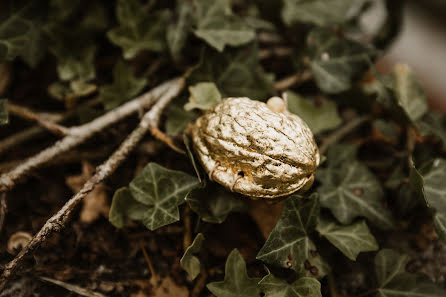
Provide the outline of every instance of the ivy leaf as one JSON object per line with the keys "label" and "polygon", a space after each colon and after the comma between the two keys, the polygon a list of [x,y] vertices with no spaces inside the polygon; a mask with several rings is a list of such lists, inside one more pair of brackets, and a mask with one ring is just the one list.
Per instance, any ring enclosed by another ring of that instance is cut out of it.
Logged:
{"label": "ivy leaf", "polygon": [[238,197],[236,197],[234,193],[228,191],[221,186],[215,183],[208,183],[205,187],[196,188],[189,192],[186,197],[186,201],[193,211],[198,214],[203,221],[210,223],[222,223],[231,212],[240,212],[246,210],[246,205],[244,201]]}
{"label": "ivy leaf", "polygon": [[0,99],[0,125],[4,125],[8,123],[9,121],[8,115],[8,111],[6,107],[6,104],[7,100],[5,99]]}
{"label": "ivy leaf", "polygon": [[138,0],[118,0],[116,12],[120,26],[107,32],[107,36],[111,42],[123,49],[123,55],[125,59],[130,59],[134,57],[142,50],[148,50],[158,52],[165,50],[165,35],[169,14],[168,10],[161,10],[151,14],[147,14],[142,3]]}
{"label": "ivy leaf", "polygon": [[415,296],[426,297],[438,297],[445,296],[446,290],[443,289],[437,286],[426,276],[422,274],[414,274],[405,272],[405,267],[408,261],[407,256],[401,255],[393,250],[385,249],[378,253],[375,259],[375,268],[379,287],[377,296],[382,297],[411,297]]}
{"label": "ivy leaf", "polygon": [[264,245],[259,252],[256,258],[266,263],[285,268],[290,268],[300,273],[309,270],[311,274],[322,276],[325,272],[325,268],[321,266],[316,266],[317,262],[315,258],[319,257],[316,252],[316,249],[308,234],[315,229],[319,215],[319,204],[316,194],[310,196],[310,200],[306,202],[302,202],[300,197],[296,195],[289,196],[286,201],[281,215],[278,221]]}
{"label": "ivy leaf", "polygon": [[116,64],[113,71],[113,75],[114,79],[113,84],[102,86],[100,89],[100,97],[102,98],[105,109],[108,110],[112,109],[120,105],[121,103],[130,99],[136,95],[146,86],[147,82],[146,78],[136,78],[133,74],[132,69],[123,61],[119,60]]}
{"label": "ivy leaf", "polygon": [[422,87],[410,69],[407,65],[396,65],[392,74],[392,79],[391,84],[393,93],[399,106],[403,109],[406,115],[411,121],[415,122],[423,116],[427,112],[428,108],[424,91]]}
{"label": "ivy leaf", "polygon": [[310,23],[320,26],[327,26],[344,22],[347,18],[348,12],[356,0],[284,0],[284,5],[282,11],[282,18],[285,24],[290,25],[297,22]]}
{"label": "ivy leaf", "polygon": [[184,47],[186,43],[189,32],[192,28],[194,21],[194,9],[191,3],[179,0],[177,2],[176,10],[178,15],[178,22],[168,25],[166,39],[167,37],[167,44],[174,61],[179,61],[181,57],[181,52]]}
{"label": "ivy leaf", "polygon": [[50,40],[49,49],[51,52],[58,60],[57,69],[59,78],[64,81],[77,80],[89,81],[95,78],[96,74],[95,72],[94,61],[96,50],[95,44],[85,32],[80,30],[71,30],[66,28],[62,28],[54,25],[49,31],[48,36]]}
{"label": "ivy leaf", "polygon": [[185,110],[188,111],[195,109],[207,110],[208,109],[215,104],[221,101],[221,95],[214,83],[210,82],[203,82],[189,87],[190,96],[189,101],[184,107]]}
{"label": "ivy leaf", "polygon": [[224,0],[209,1],[205,0],[194,0],[197,7],[197,29],[193,31],[196,36],[206,41],[210,45],[220,52],[222,52],[226,45],[239,46],[247,43],[251,41],[255,38],[255,33],[254,29],[245,23],[243,19],[233,15],[228,1]]}
{"label": "ivy leaf", "polygon": [[365,165],[358,161],[353,159],[348,161],[344,161],[337,166],[330,166],[330,159],[328,159],[329,167],[316,174],[316,178],[321,181],[321,185],[318,191],[320,195],[320,200],[323,207],[329,208],[338,221],[344,224],[351,224],[355,218],[362,216],[367,218],[374,224],[384,229],[392,228],[393,224],[393,219],[390,211],[384,207],[384,192],[379,181],[368,169]]}
{"label": "ivy leaf", "polygon": [[167,169],[155,163],[149,163],[131,182],[129,187],[132,195],[135,200],[145,205],[146,210],[142,219],[143,224],[150,230],[154,230],[165,225],[172,223],[179,220],[179,212],[178,205],[184,203],[184,198],[188,192],[197,186],[198,182],[197,178],[191,176],[183,172]]}
{"label": "ivy leaf", "polygon": [[218,282],[214,282],[207,284],[207,288],[211,291],[211,293],[218,297],[237,297],[241,296],[246,297],[260,297],[260,290],[256,284],[261,280],[258,278],[249,278],[247,273],[245,261],[237,249],[234,249],[228,256],[225,267],[225,276],[223,281]]}
{"label": "ivy leaf", "polygon": [[0,16],[0,62],[7,60],[12,60],[19,55],[30,67],[35,67],[42,59],[46,51],[46,47],[43,39],[42,26],[43,24],[41,15],[44,15],[45,4],[38,1],[15,1],[2,5],[5,12],[9,10],[9,13],[5,13]]}
{"label": "ivy leaf", "polygon": [[117,190],[113,196],[112,203],[109,214],[109,220],[115,227],[120,228],[124,227],[125,218],[126,216],[134,220],[142,220],[146,211],[147,207],[143,204],[135,200],[132,195],[130,191],[126,186]]}
{"label": "ivy leaf", "polygon": [[405,272],[405,268],[409,260],[406,255],[400,254],[393,250],[389,249],[382,249],[376,256],[374,261],[377,280],[380,287],[384,287],[393,280],[395,276],[404,272]]}
{"label": "ivy leaf", "polygon": [[374,251],[378,250],[379,246],[364,220],[362,220],[347,226],[340,225],[334,221],[321,218],[317,227],[317,231],[351,260],[356,260],[357,256],[360,252]]}
{"label": "ivy leaf", "polygon": [[192,243],[186,250],[183,256],[180,260],[180,264],[182,268],[186,271],[191,279],[192,280],[196,278],[200,272],[200,263],[199,259],[193,254],[197,254],[200,250],[204,239],[203,233],[199,233],[195,238]]}
{"label": "ivy leaf", "polygon": [[271,75],[263,73],[259,66],[257,45],[254,43],[244,47],[235,49],[226,49],[223,53],[219,53],[209,48],[205,48],[202,54],[200,63],[192,72],[188,80],[188,84],[192,85],[197,83],[206,81],[215,83],[223,98],[228,97],[240,97],[244,96],[252,99],[265,100],[269,97],[274,94],[273,79]]}
{"label": "ivy leaf", "polygon": [[429,135],[434,135],[438,137],[441,141],[444,147],[446,147],[446,116],[438,112],[430,111],[417,123],[421,134],[424,136]]}
{"label": "ivy leaf", "polygon": [[375,55],[375,51],[355,41],[343,39],[330,30],[323,28],[318,28],[311,31],[307,39],[307,43],[308,51],[311,56],[311,69],[318,87],[323,91],[330,94],[339,93],[347,90],[351,88],[354,81],[361,77],[364,72],[369,69],[371,62],[371,57]]}
{"label": "ivy leaf", "polygon": [[446,179],[446,160],[442,159],[435,159],[432,164],[432,166],[428,172],[422,175],[419,172],[415,167],[411,167],[410,184],[412,189],[420,196],[424,198],[428,206],[433,211],[433,219],[435,228],[439,236],[446,241],[446,192],[444,186],[444,182]]}
{"label": "ivy leaf", "polygon": [[279,296],[284,297],[322,297],[321,290],[321,283],[314,278],[308,277],[302,277],[290,284],[284,280],[277,278],[268,271],[268,275],[262,278],[262,279],[259,283],[260,290],[265,293],[265,297],[275,297]]}
{"label": "ivy leaf", "polygon": [[287,94],[288,101],[287,102],[289,111],[297,115],[303,119],[308,125],[313,133],[313,134],[317,134],[325,131],[333,129],[340,125],[342,121],[338,114],[336,104],[332,101],[324,100],[320,106],[316,106],[309,101],[300,96],[292,91],[288,91]]}
{"label": "ivy leaf", "polygon": [[185,111],[183,107],[187,103],[186,97],[178,97],[173,100],[168,106],[166,110],[166,119],[164,124],[165,128],[166,134],[171,135],[176,135],[183,132],[188,126],[190,122],[192,122],[197,116],[196,112],[190,111]]}

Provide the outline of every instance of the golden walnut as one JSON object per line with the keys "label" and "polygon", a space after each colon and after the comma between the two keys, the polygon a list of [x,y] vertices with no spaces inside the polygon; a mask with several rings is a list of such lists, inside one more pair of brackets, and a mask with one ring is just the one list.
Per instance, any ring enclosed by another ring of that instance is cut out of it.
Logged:
{"label": "golden walnut", "polygon": [[[297,116],[276,108],[269,108],[267,104],[247,98],[228,98],[214,106],[196,121],[192,130],[192,136],[194,147],[200,161],[211,179],[231,190],[253,198],[275,198],[288,195],[298,190],[304,190],[310,187],[314,179],[314,173],[319,163],[319,152],[311,131],[305,122]],[[277,97],[270,99],[277,107]]]}

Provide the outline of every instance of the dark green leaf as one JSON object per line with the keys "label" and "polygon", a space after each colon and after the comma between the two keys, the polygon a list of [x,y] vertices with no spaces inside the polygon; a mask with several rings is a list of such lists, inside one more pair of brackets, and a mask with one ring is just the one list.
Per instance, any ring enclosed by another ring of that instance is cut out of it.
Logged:
{"label": "dark green leaf", "polygon": [[207,287],[216,297],[260,297],[260,290],[257,285],[260,280],[259,278],[249,278],[247,273],[245,261],[237,249],[234,249],[228,256],[225,267],[225,274],[224,281],[208,283]]}
{"label": "dark green leaf", "polygon": [[116,64],[113,71],[113,75],[114,79],[113,84],[102,86],[100,90],[100,96],[102,99],[105,109],[108,110],[112,109],[116,107],[122,103],[130,99],[136,95],[146,86],[147,82],[146,78],[136,78],[133,73],[131,68],[123,61],[119,60]]}
{"label": "dark green leaf", "polygon": [[289,111],[297,115],[303,119],[308,125],[313,133],[313,134],[317,134],[325,131],[333,129],[340,125],[342,121],[338,114],[336,105],[333,101],[324,100],[321,105],[316,106],[308,100],[305,99],[292,91],[288,91],[287,94],[288,101],[287,102]]}
{"label": "dark green leaf", "polygon": [[304,277],[300,278],[292,283],[288,283],[284,280],[277,278],[268,271],[269,273],[259,282],[259,286],[262,292],[265,293],[265,297],[322,297],[321,290],[321,284],[314,278],[308,277]]}
{"label": "dark green leaf", "polygon": [[359,148],[355,145],[351,144],[335,144],[331,146],[330,146],[327,152],[327,158],[329,161],[328,166],[331,168],[335,168],[339,167],[346,162],[350,162],[352,160],[356,159],[357,149]]}
{"label": "dark green leaf", "polygon": [[446,290],[443,289],[437,286],[426,276],[422,274],[414,274],[405,272],[405,267],[408,261],[407,256],[401,255],[393,250],[385,249],[378,253],[375,259],[375,268],[379,287],[377,296],[382,297],[440,297],[446,295]]}
{"label": "dark green leaf", "polygon": [[308,235],[316,227],[319,214],[319,203],[316,195],[312,195],[310,200],[306,202],[300,201],[303,199],[296,195],[292,195],[287,199],[279,220],[272,231],[264,245],[259,252],[256,258],[269,264],[286,268],[290,268],[298,272],[303,273],[311,266],[316,266],[317,274],[322,277],[325,272],[324,267],[317,267],[316,262],[317,255],[315,246]]}
{"label": "dark green leaf", "polygon": [[4,125],[8,123],[9,121],[8,115],[8,111],[6,107],[6,104],[7,100],[5,99],[0,99],[0,125]]}
{"label": "dark green leaf", "polygon": [[150,230],[154,230],[165,225],[172,223],[179,220],[179,212],[178,205],[182,204],[187,193],[198,185],[198,179],[183,172],[167,169],[155,163],[148,163],[138,176],[134,178],[130,185],[130,190],[134,199],[146,206],[146,210],[142,219],[143,224]]}
{"label": "dark green leaf", "polygon": [[120,26],[107,32],[107,36],[111,42],[119,46],[123,49],[123,55],[125,59],[131,59],[142,50],[147,50],[159,52],[165,49],[166,44],[165,35],[169,14],[168,10],[163,10],[157,11],[152,14],[147,14],[142,3],[138,0],[118,0],[116,12]]}
{"label": "dark green leaf", "polygon": [[209,183],[204,187],[196,188],[188,193],[186,197],[186,201],[193,211],[197,213],[203,221],[211,223],[222,223],[231,212],[238,212],[246,210],[246,205],[244,201],[233,193],[228,191],[221,186],[215,183]]}
{"label": "dark green leaf", "polygon": [[196,278],[200,272],[200,263],[199,259],[193,254],[197,254],[200,251],[202,244],[204,240],[204,237],[202,233],[198,233],[191,245],[187,248],[183,256],[180,261],[180,264],[182,268],[186,271],[191,279],[192,280]]}
{"label": "dark green leaf", "polygon": [[418,123],[419,130],[423,136],[430,135],[434,135],[438,137],[442,142],[444,147],[446,147],[446,115],[433,111],[426,114]]}
{"label": "dark green leaf", "polygon": [[389,141],[397,141],[398,139],[399,133],[400,135],[399,129],[396,123],[391,121],[386,121],[382,119],[378,119],[373,121],[373,127],[380,133]]}
{"label": "dark green leaf", "polygon": [[124,221],[126,216],[134,220],[142,220],[147,209],[145,205],[135,200],[131,194],[130,190],[126,187],[117,190],[113,197],[112,203],[109,214],[109,221],[116,227],[121,229],[124,225]]}
{"label": "dark green leaf", "polygon": [[282,11],[282,18],[286,25],[290,25],[297,22],[308,23],[312,23],[321,26],[328,26],[344,22],[348,16],[348,12],[356,0],[284,0],[284,5]]}
{"label": "dark green leaf", "polygon": [[206,41],[210,45],[220,52],[222,52],[226,45],[235,46],[239,46],[247,43],[251,41],[255,38],[255,31],[240,18],[232,14],[231,8],[228,1],[224,0],[209,1],[207,0],[194,0],[197,7],[197,29],[193,31],[196,36]]}
{"label": "dark green leaf", "polygon": [[177,2],[176,13],[178,14],[178,18],[177,22],[169,25],[167,29],[167,42],[170,52],[172,56],[175,61],[179,61],[181,57],[181,52],[186,44],[187,38],[189,33],[192,28],[194,21],[194,9],[190,2],[179,0]]}
{"label": "dark green leaf", "polygon": [[343,39],[328,29],[317,28],[310,33],[307,40],[308,50],[311,56],[311,69],[318,86],[322,91],[329,93],[337,93],[345,91],[351,88],[353,83],[370,67],[370,60],[376,51],[366,47],[359,43],[348,39]]}
{"label": "dark green leaf", "polygon": [[203,51],[200,64],[195,68],[189,77],[188,85],[192,85],[197,83],[206,81],[215,83],[223,98],[228,97],[238,97],[245,96],[252,99],[265,100],[269,97],[274,94],[273,83],[273,79],[271,75],[263,73],[260,67],[258,59],[257,47],[254,43],[242,48],[232,49],[228,49],[221,54],[211,49],[207,48]]}
{"label": "dark green leaf", "polygon": [[11,60],[18,56],[24,59],[25,62],[32,67],[35,67],[43,57],[46,51],[46,47],[43,38],[42,30],[43,24],[41,15],[45,15],[41,11],[45,9],[45,4],[38,1],[11,1],[9,5],[5,3],[2,6],[3,12],[0,16],[0,62],[7,60]]}
{"label": "dark green leaf", "polygon": [[169,104],[169,105],[166,111],[167,115],[165,123],[165,130],[168,135],[175,135],[183,132],[188,126],[197,116],[196,112],[190,111],[185,111],[183,107],[187,102],[185,97],[178,97],[180,98],[175,98],[173,102]]}
{"label": "dark green leaf", "polygon": [[187,111],[194,109],[206,110],[215,104],[222,100],[221,95],[214,83],[210,82],[202,82],[189,87],[190,96],[189,101],[183,108]]}
{"label": "dark green leaf", "polygon": [[317,227],[317,231],[351,260],[356,260],[357,255],[361,252],[374,251],[379,249],[378,245],[374,237],[371,233],[365,221],[359,221],[347,226],[343,226],[335,222],[336,221],[321,218]]}

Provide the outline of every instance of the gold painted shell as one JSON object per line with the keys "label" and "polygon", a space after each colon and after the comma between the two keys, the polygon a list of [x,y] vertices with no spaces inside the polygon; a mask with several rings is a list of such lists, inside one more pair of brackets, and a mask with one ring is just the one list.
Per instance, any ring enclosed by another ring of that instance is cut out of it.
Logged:
{"label": "gold painted shell", "polygon": [[306,123],[296,115],[272,110],[264,103],[243,97],[241,98],[228,98],[215,105],[195,122],[192,131],[192,137],[194,148],[199,160],[211,179],[231,190],[253,198],[267,198],[271,199],[291,194],[297,190],[309,188],[314,181],[314,173],[319,163],[319,152],[312,133]]}

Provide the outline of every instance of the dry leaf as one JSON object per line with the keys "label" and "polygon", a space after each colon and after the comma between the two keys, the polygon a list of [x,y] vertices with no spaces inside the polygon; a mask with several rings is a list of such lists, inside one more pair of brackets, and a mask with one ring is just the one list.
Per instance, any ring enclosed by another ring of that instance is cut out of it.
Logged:
{"label": "dry leaf", "polygon": [[281,214],[284,202],[285,201],[281,201],[277,203],[271,204],[264,201],[259,200],[257,201],[252,201],[249,209],[249,213],[258,226],[261,232],[266,240],[273,229],[277,222]]}
{"label": "dry leaf", "polygon": [[[80,221],[84,223],[89,224],[95,221],[101,216],[108,217],[109,210],[110,206],[108,200],[105,184],[100,183],[84,198],[82,207],[80,215]],[[71,176],[66,178],[66,183],[75,194],[81,189],[84,184],[93,174],[95,169],[91,164],[87,162],[82,162],[82,173],[79,175]]]}

